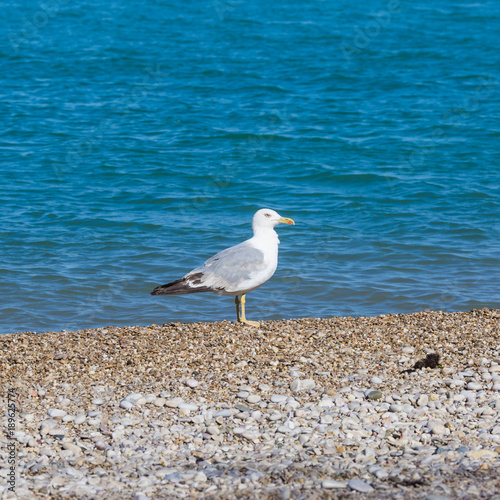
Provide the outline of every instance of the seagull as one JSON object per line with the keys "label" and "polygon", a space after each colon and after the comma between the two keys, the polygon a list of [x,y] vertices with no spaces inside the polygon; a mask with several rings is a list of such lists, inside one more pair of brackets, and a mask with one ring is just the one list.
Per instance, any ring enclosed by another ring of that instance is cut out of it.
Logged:
{"label": "seagull", "polygon": [[294,225],[293,219],[282,217],[275,211],[270,209],[260,209],[254,215],[252,221],[253,237],[239,244],[221,251],[206,261],[203,266],[194,269],[178,280],[155,288],[150,295],[177,295],[204,292],[213,292],[219,295],[235,296],[237,321],[255,327],[259,326],[259,322],[247,320],[245,316],[245,295],[261,286],[272,277],[277,267],[279,238],[274,229],[276,225],[282,223]]}

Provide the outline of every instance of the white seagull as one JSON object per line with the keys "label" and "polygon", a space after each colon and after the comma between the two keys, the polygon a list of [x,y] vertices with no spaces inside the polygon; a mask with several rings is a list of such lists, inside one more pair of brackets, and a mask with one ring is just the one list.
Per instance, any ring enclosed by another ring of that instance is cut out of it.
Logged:
{"label": "white seagull", "polygon": [[203,266],[192,270],[180,279],[164,285],[156,287],[150,295],[177,295],[210,291],[222,295],[235,296],[235,301],[238,321],[253,326],[258,326],[259,322],[247,320],[245,316],[245,295],[261,286],[272,277],[277,267],[279,238],[273,227],[281,223],[295,224],[293,220],[289,218],[281,217],[276,211],[268,209],[260,209],[255,214],[252,221],[253,237],[239,244],[224,250],[218,253],[206,261]]}

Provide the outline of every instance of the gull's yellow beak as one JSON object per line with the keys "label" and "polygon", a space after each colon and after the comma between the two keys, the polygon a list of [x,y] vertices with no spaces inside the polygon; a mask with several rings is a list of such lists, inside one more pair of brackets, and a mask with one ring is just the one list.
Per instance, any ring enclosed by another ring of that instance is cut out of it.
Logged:
{"label": "gull's yellow beak", "polygon": [[283,223],[291,225],[293,225],[295,224],[293,220],[290,218],[281,217],[278,221],[278,223]]}

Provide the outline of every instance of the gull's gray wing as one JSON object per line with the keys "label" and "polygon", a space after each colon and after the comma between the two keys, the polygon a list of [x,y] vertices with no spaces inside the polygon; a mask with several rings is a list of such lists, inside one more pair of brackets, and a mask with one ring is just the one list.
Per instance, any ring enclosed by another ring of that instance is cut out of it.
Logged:
{"label": "gull's gray wing", "polygon": [[237,245],[221,251],[206,261],[203,266],[193,270],[180,279],[162,286],[155,288],[151,294],[156,295],[186,294],[210,291],[221,294],[225,292],[235,292],[243,289],[239,287],[266,267],[263,252],[252,246],[248,240]]}
{"label": "gull's gray wing", "polygon": [[195,269],[186,275],[185,278],[192,282],[192,286],[197,286],[207,287],[214,291],[226,291],[233,292],[238,290],[240,285],[251,278],[256,273],[264,269],[266,266],[263,252],[246,241],[237,245],[224,250],[218,253],[206,261],[204,266]]}

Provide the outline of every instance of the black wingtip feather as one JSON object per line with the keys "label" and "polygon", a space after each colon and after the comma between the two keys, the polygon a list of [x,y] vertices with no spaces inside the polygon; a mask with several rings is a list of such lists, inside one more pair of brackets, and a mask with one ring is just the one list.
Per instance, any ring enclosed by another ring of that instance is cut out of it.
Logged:
{"label": "black wingtip feather", "polygon": [[185,277],[170,283],[156,287],[151,293],[151,295],[175,295],[197,293],[202,292],[211,291],[211,289],[207,287],[200,286],[196,287],[192,287]]}
{"label": "black wingtip feather", "polygon": [[181,290],[185,289],[189,286],[184,278],[175,281],[167,284],[156,287],[151,293],[151,295],[158,295],[171,294],[182,293]]}

